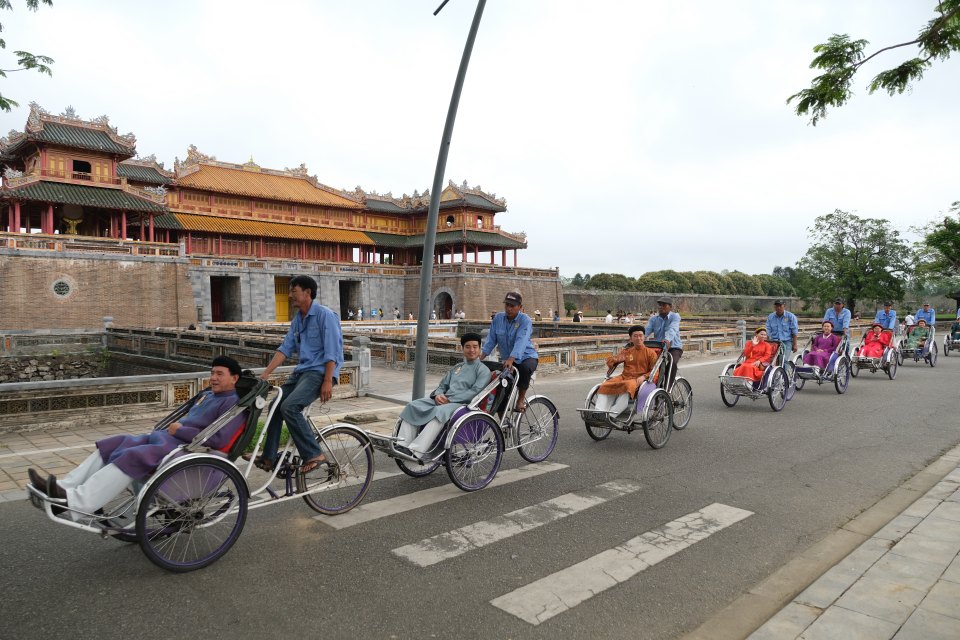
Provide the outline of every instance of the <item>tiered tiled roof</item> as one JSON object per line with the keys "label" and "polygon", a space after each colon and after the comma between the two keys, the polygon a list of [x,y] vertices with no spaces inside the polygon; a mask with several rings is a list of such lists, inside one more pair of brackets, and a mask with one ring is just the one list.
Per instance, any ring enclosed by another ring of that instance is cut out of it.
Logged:
{"label": "tiered tiled roof", "polygon": [[44,202],[71,204],[108,209],[149,212],[164,212],[168,209],[164,206],[130,194],[120,189],[112,188],[85,186],[58,182],[36,181],[7,190],[6,194],[25,200],[32,200]]}
{"label": "tiered tiled roof", "polygon": [[118,177],[124,177],[131,181],[162,186],[168,185],[173,183],[173,173],[165,170],[162,164],[157,162],[154,155],[146,158],[126,160],[117,165],[117,173]]}
{"label": "tiered tiled roof", "polygon": [[[421,195],[415,190],[413,196],[404,195],[400,198],[395,198],[389,193],[382,195],[375,192],[368,193],[357,187],[353,192],[341,192],[346,196],[364,203],[371,210],[400,214],[405,213],[424,213],[429,209],[430,194],[428,189]],[[451,180],[441,194],[440,210],[467,206],[497,212],[506,212],[506,200],[484,192],[480,186],[470,187],[466,181],[458,186]]]}
{"label": "tiered tiled roof", "polygon": [[195,147],[191,146],[186,161],[175,163],[176,183],[181,187],[253,197],[268,200],[283,201],[322,206],[362,209],[362,204],[345,196],[336,190],[321,184],[313,176],[309,176],[305,167],[281,171],[262,168],[251,161],[243,165],[221,162],[197,152]]}
{"label": "tiered tiled roof", "polygon": [[31,111],[24,132],[11,131],[6,139],[0,140],[0,152],[5,157],[13,157],[25,146],[31,143],[44,143],[108,153],[127,158],[134,156],[136,140],[133,134],[118,135],[116,128],[110,126],[108,118],[104,116],[88,121],[77,118],[71,108],[59,116],[51,115],[35,103],[31,103]]}
{"label": "tiered tiled roof", "polygon": [[[485,232],[477,230],[458,230],[440,232],[436,233],[435,246],[467,244],[500,249],[526,248],[526,243],[515,238],[496,232]],[[366,232],[367,236],[379,247],[390,248],[409,248],[422,247],[425,241],[424,234],[412,235],[400,235]]]}

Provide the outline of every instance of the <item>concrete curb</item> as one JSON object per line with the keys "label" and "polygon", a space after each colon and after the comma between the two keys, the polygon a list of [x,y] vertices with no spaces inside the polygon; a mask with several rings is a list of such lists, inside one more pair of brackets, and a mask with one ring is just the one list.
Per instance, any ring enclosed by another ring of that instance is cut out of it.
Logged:
{"label": "concrete curb", "polygon": [[782,609],[791,603],[795,597],[910,506],[957,468],[960,461],[960,447],[952,447],[938,458],[842,527],[808,548],[718,612],[691,632],[681,636],[682,640],[741,640],[746,638]]}

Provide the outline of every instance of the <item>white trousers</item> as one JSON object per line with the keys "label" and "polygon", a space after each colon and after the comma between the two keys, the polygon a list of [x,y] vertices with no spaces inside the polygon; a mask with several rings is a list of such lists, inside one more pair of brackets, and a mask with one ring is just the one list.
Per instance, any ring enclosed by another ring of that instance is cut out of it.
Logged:
{"label": "white trousers", "polygon": [[438,419],[434,418],[421,428],[402,420],[398,433],[399,440],[398,444],[406,446],[416,454],[426,453],[429,449],[444,426]]}
{"label": "white trousers", "polygon": [[[57,483],[66,490],[68,507],[87,513],[92,513],[104,506],[133,482],[133,478],[125,474],[114,464],[104,465],[99,450],[95,450],[86,460]],[[84,516],[71,512],[71,517],[76,521]]]}
{"label": "white trousers", "polygon": [[618,415],[626,409],[631,396],[627,393],[617,395],[607,394],[603,394],[597,393],[595,408],[600,411],[606,411],[614,415]]}

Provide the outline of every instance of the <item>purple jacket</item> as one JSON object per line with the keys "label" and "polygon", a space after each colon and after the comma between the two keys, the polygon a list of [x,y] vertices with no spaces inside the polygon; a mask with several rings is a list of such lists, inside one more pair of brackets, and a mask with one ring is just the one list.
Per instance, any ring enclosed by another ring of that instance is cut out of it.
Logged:
{"label": "purple jacket", "polygon": [[[167,454],[183,444],[191,442],[199,432],[236,404],[238,396],[235,390],[216,394],[209,390],[199,398],[180,422],[182,426],[177,431],[175,437],[165,430],[137,436],[129,435],[114,436],[95,442],[105,464],[115,464],[122,472],[140,482],[148,478]],[[206,441],[207,446],[218,449],[228,444],[236,433],[246,423],[246,412],[243,412]]]}

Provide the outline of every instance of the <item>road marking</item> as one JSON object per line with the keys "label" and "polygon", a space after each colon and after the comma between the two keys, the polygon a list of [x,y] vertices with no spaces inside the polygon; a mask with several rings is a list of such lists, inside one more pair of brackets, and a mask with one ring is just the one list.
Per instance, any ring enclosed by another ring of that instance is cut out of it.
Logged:
{"label": "road marking", "polygon": [[[471,495],[450,484],[367,504],[362,504],[348,512],[334,517],[316,516],[315,518],[337,529],[342,529],[366,522],[455,498]],[[488,487],[500,486],[539,475],[567,468],[567,465],[552,463],[537,463],[514,469],[499,472]]]}
{"label": "road marking", "polygon": [[629,480],[615,480],[582,491],[568,493],[553,499],[511,512],[493,519],[476,523],[394,549],[393,553],[421,567],[425,567],[536,528],[624,495],[638,491],[643,485]]}
{"label": "road marking", "polygon": [[533,625],[537,625],[626,580],[669,557],[723,529],[752,515],[752,512],[718,503],[714,503],[696,512],[691,513],[666,524],[659,529],[647,532],[622,544],[490,601],[495,606]]}

